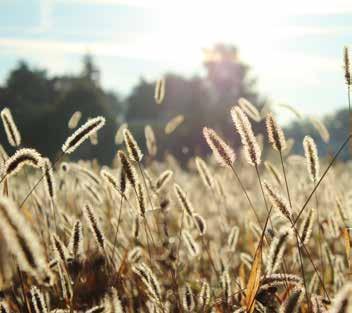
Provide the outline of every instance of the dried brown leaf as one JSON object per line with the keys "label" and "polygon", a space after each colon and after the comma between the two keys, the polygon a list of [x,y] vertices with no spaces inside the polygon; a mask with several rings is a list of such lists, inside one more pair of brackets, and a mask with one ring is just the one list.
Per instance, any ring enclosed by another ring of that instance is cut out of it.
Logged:
{"label": "dried brown leaf", "polygon": [[249,277],[246,290],[246,302],[247,312],[252,313],[254,309],[254,303],[256,295],[260,285],[261,270],[262,260],[262,241],[256,251],[256,253],[255,258],[254,258],[251,271]]}

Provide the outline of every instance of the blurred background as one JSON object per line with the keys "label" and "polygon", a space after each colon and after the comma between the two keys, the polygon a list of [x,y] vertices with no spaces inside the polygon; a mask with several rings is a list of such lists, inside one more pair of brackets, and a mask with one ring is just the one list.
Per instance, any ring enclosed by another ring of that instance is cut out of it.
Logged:
{"label": "blurred background", "polygon": [[[72,132],[67,125],[74,111],[82,112],[80,123],[84,123],[90,116],[105,115],[108,125],[99,133],[98,144],[85,143],[73,158],[97,158],[101,163],[110,164],[118,147],[114,140],[116,130],[126,122],[141,145],[145,143],[144,128],[149,123],[156,133],[159,159],[168,151],[183,162],[196,154],[203,155],[208,152],[201,134],[203,126],[215,127],[233,146],[239,146],[239,139],[234,133],[229,111],[241,96],[246,98],[264,113],[269,109],[275,112],[288,137],[295,140],[294,152],[301,153],[303,135],[310,134],[315,138],[321,155],[328,155],[339,147],[345,138],[348,130],[347,99],[347,88],[344,81],[343,48],[351,42],[352,16],[352,2],[348,0],[322,1],[236,1],[220,0],[215,1],[107,0],[0,0],[0,108],[9,107],[22,134],[24,145],[38,149],[44,155],[55,157],[66,137]],[[329,143],[323,142],[311,121],[312,117],[321,120],[331,133]],[[155,82],[162,77],[165,81],[165,99],[160,105],[154,99]],[[185,118],[175,131],[167,135],[164,131],[165,125],[178,114]],[[4,130],[0,129],[0,141],[9,154],[13,152],[6,142]],[[256,132],[264,132],[263,121],[253,124]],[[343,158],[348,159],[348,152],[344,151]]]}

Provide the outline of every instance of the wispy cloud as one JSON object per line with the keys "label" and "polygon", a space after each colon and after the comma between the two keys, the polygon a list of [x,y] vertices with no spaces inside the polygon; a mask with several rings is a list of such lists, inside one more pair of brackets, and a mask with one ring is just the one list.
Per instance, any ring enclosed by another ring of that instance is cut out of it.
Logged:
{"label": "wispy cloud", "polygon": [[[264,10],[263,13],[267,9],[274,9],[277,13],[289,15],[299,15],[346,14],[352,12],[352,1],[348,0],[323,1],[319,0],[312,0],[308,1],[304,0],[288,1],[269,0],[265,1],[247,0],[245,5],[249,7]],[[197,8],[201,11],[203,6],[209,7],[211,6],[215,8],[224,5],[228,6],[231,2],[235,4],[230,4],[234,8],[243,6],[243,2],[239,5],[227,0],[210,0],[206,2],[183,0],[179,0],[174,2],[161,0],[55,0],[56,2],[77,4],[78,3],[84,4],[109,5],[120,5],[150,8],[161,8],[170,9],[170,7],[183,7],[185,11],[191,8]]]}
{"label": "wispy cloud", "polygon": [[[132,45],[107,42],[73,42],[49,40],[25,39],[16,39],[0,38],[0,47],[4,49],[11,49],[24,55],[28,53],[37,53],[45,55],[52,54],[56,55],[60,54],[64,56],[65,54],[80,55],[89,52],[98,57],[117,57],[169,64],[175,64],[184,62],[184,58],[180,58],[180,55],[173,53],[173,47],[167,45],[161,50],[151,43],[147,46],[138,44]],[[275,47],[266,49],[259,54],[256,49],[248,48],[244,46],[241,50],[241,54],[248,63],[253,65],[257,73],[262,77],[271,77],[271,79],[288,79],[288,81],[296,80],[302,83],[313,84],[319,83],[318,77],[321,72],[331,72],[340,70],[342,62],[338,59],[313,55],[307,55],[303,53],[277,51]],[[190,66],[201,63],[202,52],[199,50],[192,53],[184,52],[190,56],[188,61]]]}
{"label": "wispy cloud", "polygon": [[126,45],[120,45],[109,42],[93,42],[89,41],[85,42],[72,42],[53,40],[27,39],[5,38],[0,38],[0,47],[24,52],[36,52],[47,53],[76,54],[81,55],[87,52],[91,52],[95,55],[100,56],[116,56],[129,58],[133,59],[134,58],[149,60],[159,60],[161,55],[157,55],[152,47],[141,52],[140,48]]}

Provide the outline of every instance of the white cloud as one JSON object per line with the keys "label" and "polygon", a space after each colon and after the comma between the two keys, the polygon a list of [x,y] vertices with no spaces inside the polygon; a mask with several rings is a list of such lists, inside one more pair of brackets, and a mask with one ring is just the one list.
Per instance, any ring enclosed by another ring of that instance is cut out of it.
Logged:
{"label": "white cloud", "polygon": [[222,6],[230,6],[235,9],[238,8],[247,7],[264,13],[268,10],[274,10],[275,13],[287,15],[304,15],[308,14],[312,15],[333,14],[343,14],[352,12],[352,2],[349,0],[336,0],[332,1],[322,0],[299,0],[293,1],[271,0],[264,1],[252,0],[248,0],[239,4],[228,0],[209,0],[205,2],[196,0],[180,0],[176,1],[154,0],[54,0],[60,3],[72,3],[104,5],[104,4],[115,5],[123,5],[135,7],[156,8],[163,8],[168,10],[172,7],[178,7],[187,10],[197,8],[201,11],[203,7],[213,7],[214,10]]}
{"label": "white cloud", "polygon": [[[188,51],[185,48],[182,55],[180,51],[175,51],[175,46],[164,44],[160,49],[154,41],[128,44],[121,44],[109,42],[73,42],[49,40],[23,39],[16,39],[0,38],[0,47],[12,50],[19,54],[26,56],[29,54],[52,55],[62,55],[63,57],[67,54],[76,55],[80,55],[89,52],[98,57],[118,57],[141,60],[152,62],[164,63],[166,68],[168,64],[174,68],[181,66],[184,62],[191,68],[195,68],[201,63],[202,52],[194,47],[192,51]],[[283,51],[275,47],[267,46],[259,52],[257,47],[243,45],[241,48],[241,53],[242,57],[247,63],[252,65],[258,75],[261,79],[270,78],[270,80],[283,79],[300,82],[302,84],[315,85],[319,83],[319,75],[323,73],[329,73],[341,70],[341,60],[336,58],[322,57],[318,55],[307,55],[303,53],[296,52],[292,53]]]}

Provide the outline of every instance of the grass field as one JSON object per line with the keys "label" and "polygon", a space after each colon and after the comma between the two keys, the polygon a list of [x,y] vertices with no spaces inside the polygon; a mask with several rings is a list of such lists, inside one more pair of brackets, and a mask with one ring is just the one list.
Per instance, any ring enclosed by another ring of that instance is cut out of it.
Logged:
{"label": "grass field", "polygon": [[[34,150],[21,147],[21,137],[9,109],[4,109],[1,114],[8,141],[18,151],[10,157],[1,149],[2,171],[0,205],[1,260],[0,264],[1,312],[28,312],[35,313],[58,312],[270,312],[352,312],[352,285],[350,281],[350,236],[352,200],[351,183],[351,164],[337,161],[339,152],[329,158],[320,159],[313,139],[307,136],[302,143],[306,155],[294,155],[290,153],[291,144],[271,113],[262,116],[253,105],[242,99],[230,112],[234,125],[234,132],[240,133],[242,148],[236,152],[213,130],[205,126],[199,140],[206,140],[212,153],[211,158],[192,158],[186,167],[179,165],[176,159],[168,154],[162,161],[154,159],[158,147],[151,126],[146,127],[146,151],[141,151],[131,132],[127,128],[117,133],[117,141],[122,140],[112,167],[101,166],[95,161],[68,162],[69,157],[87,139],[98,145],[96,133],[106,124],[104,117],[96,117],[77,128],[80,114],[76,113],[69,122],[72,134],[63,145],[59,157],[51,161]],[[266,119],[266,133],[253,134],[251,122]],[[166,128],[173,133],[181,122],[180,117]],[[319,123],[320,135],[326,139],[330,133]],[[341,149],[348,145],[350,137],[346,129],[346,140]]]}

